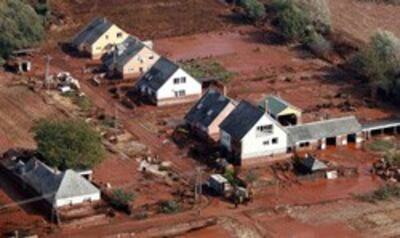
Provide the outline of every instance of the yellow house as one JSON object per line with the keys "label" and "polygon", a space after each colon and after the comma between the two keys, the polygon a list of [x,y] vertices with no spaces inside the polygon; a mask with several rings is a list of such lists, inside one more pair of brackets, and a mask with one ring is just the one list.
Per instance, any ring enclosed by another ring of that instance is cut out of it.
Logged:
{"label": "yellow house", "polygon": [[109,21],[105,17],[101,17],[95,19],[82,30],[77,34],[74,37],[71,42],[71,45],[77,49],[81,53],[90,55],[91,59],[100,59],[107,51],[111,50],[113,45],[119,44],[123,42],[129,35],[117,26]]}
{"label": "yellow house", "polygon": [[113,52],[104,57],[103,63],[106,68],[111,74],[119,76],[124,79],[135,78],[140,76],[147,72],[159,59],[161,57],[141,41],[137,39],[132,37],[128,37],[123,43],[116,46]]}
{"label": "yellow house", "polygon": [[285,126],[300,124],[301,124],[302,110],[279,97],[275,96],[268,96],[260,103],[260,107],[264,110],[269,114],[282,125]]}

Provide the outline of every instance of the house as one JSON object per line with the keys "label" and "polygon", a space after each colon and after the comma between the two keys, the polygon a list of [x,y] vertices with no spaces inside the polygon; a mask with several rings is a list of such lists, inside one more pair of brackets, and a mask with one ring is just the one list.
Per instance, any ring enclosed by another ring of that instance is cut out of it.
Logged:
{"label": "house", "polygon": [[116,45],[114,50],[111,52],[103,59],[103,63],[105,67],[111,75],[115,75],[124,79],[133,78],[138,77],[148,71],[158,60],[161,57],[150,48],[146,46],[143,42],[137,39],[132,37],[128,37],[123,43]]}
{"label": "house", "polygon": [[199,82],[182,69],[176,64],[169,60],[163,57],[161,57],[139,80],[135,86],[139,93],[150,100],[150,101],[158,106],[175,104],[189,102],[197,100],[201,97],[202,91],[202,84]]}
{"label": "house", "polygon": [[217,89],[211,88],[205,93],[202,97],[188,112],[185,117],[185,122],[191,127],[192,131],[197,132],[198,135],[211,138],[217,141],[219,138],[220,133],[219,126],[224,119],[234,110],[236,104],[232,99],[228,98],[221,94]]}
{"label": "house", "polygon": [[287,128],[289,135],[289,148],[292,150],[317,149],[325,149],[329,145],[346,145],[349,143],[353,143],[358,147],[362,141],[361,125],[353,115],[348,117],[336,118],[328,120],[313,122]]}
{"label": "house", "polygon": [[123,42],[129,35],[117,26],[103,17],[100,17],[95,19],[91,22],[85,27],[77,34],[73,38],[70,43],[72,47],[76,48],[81,53],[89,55],[93,59],[99,59],[107,52],[111,49],[113,45],[119,44]]}
{"label": "house", "polygon": [[75,205],[90,201],[90,202],[99,201],[100,199],[100,191],[96,187],[83,177],[76,172],[70,169],[63,172],[51,168],[42,162],[34,158],[32,158],[25,163],[21,160],[16,164],[15,169],[16,174],[28,185],[39,194],[54,208],[58,208],[69,205]]}
{"label": "house", "polygon": [[283,99],[279,97],[270,95],[264,98],[261,102],[259,106],[269,114],[282,125],[285,126],[301,124],[302,110],[295,106],[289,103]]}
{"label": "house", "polygon": [[244,159],[245,160],[257,157],[270,156],[287,152],[288,138],[286,130],[276,121],[269,115],[255,106],[245,101],[241,101],[239,104],[220,125],[221,140],[221,144],[228,153],[228,156],[234,164],[240,165]]}

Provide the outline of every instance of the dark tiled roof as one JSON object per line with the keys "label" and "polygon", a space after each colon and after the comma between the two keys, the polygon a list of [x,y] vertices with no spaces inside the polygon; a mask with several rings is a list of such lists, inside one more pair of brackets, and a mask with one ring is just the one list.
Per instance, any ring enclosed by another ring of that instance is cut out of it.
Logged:
{"label": "dark tiled roof", "polygon": [[361,126],[357,119],[353,116],[348,117],[338,118],[333,119],[315,122],[300,125],[287,128],[289,134],[290,142],[293,146],[296,143],[304,141],[317,140],[325,138],[334,137],[341,135],[353,134],[361,131]]}
{"label": "dark tiled roof", "polygon": [[135,57],[137,53],[141,51],[145,46],[141,41],[137,39],[130,36],[122,43],[117,45],[115,50],[107,55],[103,61],[103,63],[107,68],[111,68],[113,65],[114,62],[116,67],[123,67],[131,58]]}
{"label": "dark tiled roof", "polygon": [[219,92],[215,89],[209,89],[203,96],[191,109],[185,116],[185,120],[190,123],[197,123],[204,127],[208,127],[215,119],[225,108],[230,102],[230,99],[224,96]]}
{"label": "dark tiled roof", "polygon": [[74,37],[71,42],[72,45],[76,47],[82,44],[92,44],[111,27],[113,24],[105,18],[104,17],[100,17],[95,19],[76,35]]}
{"label": "dark tiled roof", "polygon": [[145,85],[156,91],[163,86],[166,81],[179,69],[179,66],[171,61],[164,57],[161,57],[140,79],[138,83],[138,86]]}
{"label": "dark tiled roof", "polygon": [[245,101],[241,101],[237,107],[233,110],[225,120],[221,123],[220,128],[224,131],[228,133],[231,137],[237,140],[241,140],[248,132],[259,120],[264,114],[260,109]]}
{"label": "dark tiled roof", "polygon": [[323,162],[319,160],[312,156],[307,156],[306,158],[302,159],[300,159],[300,163],[309,170],[311,171],[315,171],[322,170],[327,168],[327,165]]}

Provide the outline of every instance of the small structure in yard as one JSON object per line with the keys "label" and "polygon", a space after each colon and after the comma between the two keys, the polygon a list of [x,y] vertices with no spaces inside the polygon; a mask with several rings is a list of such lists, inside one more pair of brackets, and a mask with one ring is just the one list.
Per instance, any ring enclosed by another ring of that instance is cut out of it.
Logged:
{"label": "small structure in yard", "polygon": [[247,159],[266,156],[270,156],[278,154],[283,154],[287,152],[288,138],[286,130],[276,121],[266,113],[262,111],[257,107],[245,101],[241,101],[239,104],[220,125],[220,130],[221,144],[228,153],[228,157],[235,165],[241,165],[242,161]]}
{"label": "small structure in yard", "polygon": [[93,59],[99,59],[107,52],[111,49],[113,45],[119,44],[123,42],[129,35],[117,26],[103,17],[100,17],[95,19],[91,22],[85,27],[77,34],[73,38],[70,43],[73,48],[77,49],[81,53],[89,55]]}
{"label": "small structure in yard", "polygon": [[354,143],[357,147],[361,145],[362,140],[361,125],[353,115],[349,117],[345,117],[308,123],[287,128],[289,136],[289,146],[290,150],[296,151],[308,149],[326,149],[326,147],[330,145],[339,146],[347,145],[349,143]]}
{"label": "small structure in yard", "polygon": [[173,62],[163,57],[161,57],[138,81],[135,87],[141,96],[145,97],[158,106],[184,103],[194,101],[201,97],[202,89],[202,84],[195,79]]}
{"label": "small structure in yard", "polygon": [[190,110],[185,117],[185,121],[190,127],[194,132],[201,136],[206,137],[210,137],[218,142],[220,133],[219,126],[224,119],[235,109],[236,103],[231,99],[223,95],[215,89],[211,88],[205,93],[202,97]]}
{"label": "small structure in yard", "polygon": [[9,164],[8,169],[12,171],[14,175],[18,177],[33,190],[40,195],[55,209],[71,205],[76,205],[88,202],[100,201],[100,191],[96,187],[83,177],[76,172],[70,169],[63,172],[56,169],[51,168],[42,162],[35,158],[32,158],[25,162],[21,160],[14,159],[13,163]]}
{"label": "small structure in yard", "polygon": [[260,104],[259,103],[260,108],[264,110],[282,125],[285,126],[301,124],[302,118],[302,110],[295,106],[289,103],[283,99],[279,97],[270,95],[264,98]]}
{"label": "small structure in yard", "polygon": [[314,156],[306,154],[305,158],[299,159],[298,164],[298,171],[304,174],[311,174],[319,171],[323,171],[329,168],[328,167],[324,162],[323,162],[314,157]]}
{"label": "small structure in yard", "polygon": [[115,76],[121,77],[124,79],[135,78],[147,72],[158,60],[160,56],[144,43],[138,39],[133,37],[129,36],[124,42],[115,46],[113,51],[106,55],[103,60],[103,63],[110,75]]}
{"label": "small structure in yard", "polygon": [[232,187],[228,180],[220,174],[212,174],[208,179],[208,183],[209,187],[219,195],[224,195],[228,192],[232,190]]}

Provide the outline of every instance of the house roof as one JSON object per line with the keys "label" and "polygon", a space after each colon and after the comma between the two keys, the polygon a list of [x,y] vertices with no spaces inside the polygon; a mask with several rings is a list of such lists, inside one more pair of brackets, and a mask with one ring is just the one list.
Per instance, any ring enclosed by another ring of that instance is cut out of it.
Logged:
{"label": "house roof", "polygon": [[82,44],[92,44],[101,36],[110,29],[113,24],[104,17],[100,17],[96,18],[86,26],[77,34],[74,37],[71,42],[72,45],[76,47]]}
{"label": "house roof", "polygon": [[185,116],[185,120],[190,123],[197,123],[204,127],[208,127],[217,117],[225,108],[231,101],[230,99],[222,95],[218,90],[214,89],[209,89],[202,97],[190,110]]}
{"label": "house roof", "polygon": [[179,66],[171,61],[164,57],[161,57],[140,79],[138,83],[138,86],[145,85],[152,89],[156,91],[164,85],[167,81],[179,68]]}
{"label": "house roof", "polygon": [[106,67],[111,68],[115,62],[115,66],[119,67],[123,67],[125,64],[129,62],[129,60],[136,56],[145,46],[141,41],[131,36],[129,36],[125,41],[120,44],[117,45],[115,50],[114,50],[109,54],[107,54],[107,55],[103,61],[103,63]]}
{"label": "house roof", "polygon": [[227,133],[233,138],[237,140],[241,140],[248,132],[259,120],[264,114],[260,109],[245,101],[241,101],[237,107],[231,112],[225,120],[221,123],[220,128]]}
{"label": "house roof", "polygon": [[271,95],[266,97],[265,97],[261,103],[260,102],[260,107],[269,112],[269,113],[273,115],[277,115],[279,114],[288,108],[292,108],[296,110],[301,111],[301,110],[294,106],[289,103],[288,102],[281,98],[276,96]]}
{"label": "house roof", "polygon": [[91,194],[95,193],[99,193],[99,190],[92,184],[84,178],[74,171],[69,169],[64,172],[61,172],[55,169],[52,169],[42,162],[32,157],[20,170],[21,176],[27,184],[28,184],[40,194],[45,195],[45,199],[52,203],[57,199],[68,198],[78,196]]}
{"label": "house roof", "polygon": [[300,163],[309,170],[312,171],[322,170],[328,168],[328,166],[323,162],[319,160],[312,156],[308,156],[303,159],[300,160]]}
{"label": "house roof", "polygon": [[361,131],[361,126],[357,119],[353,116],[345,117],[327,120],[309,123],[295,126],[286,128],[289,134],[289,142],[293,145],[299,142],[322,139],[330,137],[334,137],[340,135],[344,135],[356,133]]}

